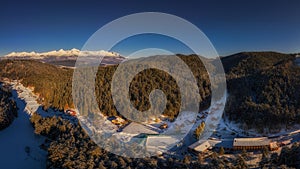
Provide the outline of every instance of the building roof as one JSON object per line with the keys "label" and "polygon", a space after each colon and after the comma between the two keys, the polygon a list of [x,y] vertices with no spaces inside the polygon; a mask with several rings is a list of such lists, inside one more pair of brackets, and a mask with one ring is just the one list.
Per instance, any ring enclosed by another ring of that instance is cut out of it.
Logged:
{"label": "building roof", "polygon": [[233,146],[266,146],[270,144],[270,140],[266,137],[262,137],[258,138],[235,138],[233,144]]}
{"label": "building roof", "polygon": [[154,126],[153,128],[151,127],[140,124],[139,123],[131,122],[130,124],[126,126],[123,130],[123,132],[131,134],[143,134],[141,133],[146,134],[159,134],[159,132],[154,129]]}
{"label": "building roof", "polygon": [[220,142],[218,142],[217,144],[213,145],[218,148],[222,148],[221,147],[229,149],[233,148],[233,140],[229,139],[231,140],[223,140]]}
{"label": "building roof", "polygon": [[270,144],[270,148],[273,149],[277,149],[278,147],[277,142],[271,142]]}
{"label": "building roof", "polygon": [[196,142],[188,147],[193,150],[198,152],[202,152],[210,148],[211,146],[212,148],[212,146],[209,141],[200,141]]}
{"label": "building roof", "polygon": [[151,136],[147,136],[146,145],[147,150],[150,151],[154,152],[161,151],[166,151],[172,148],[179,140],[176,138],[166,135],[149,135]]}
{"label": "building roof", "polygon": [[291,139],[283,141],[281,143],[286,145],[291,143]]}

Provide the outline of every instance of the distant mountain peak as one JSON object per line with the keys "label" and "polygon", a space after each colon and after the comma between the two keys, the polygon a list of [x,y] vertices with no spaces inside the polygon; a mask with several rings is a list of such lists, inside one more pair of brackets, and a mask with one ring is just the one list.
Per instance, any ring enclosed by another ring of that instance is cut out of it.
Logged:
{"label": "distant mountain peak", "polygon": [[13,52],[8,54],[3,57],[0,57],[0,60],[4,59],[21,60],[33,60],[40,61],[60,66],[74,67],[78,56],[87,57],[91,57],[91,59],[101,59],[97,57],[100,56],[104,56],[101,60],[101,65],[113,65],[121,63],[125,58],[126,57],[122,57],[119,53],[106,51],[102,50],[96,51],[80,51],[79,49],[73,48],[74,49],[66,50],[62,49],[45,52],[38,53],[38,52],[31,51],[33,52]]}
{"label": "distant mountain peak", "polygon": [[9,58],[12,57],[28,57],[34,59],[43,59],[44,57],[57,56],[64,56],[68,57],[75,56],[104,56],[115,57],[119,57],[121,56],[119,53],[106,51],[102,50],[96,51],[80,51],[79,49],[73,48],[74,49],[66,50],[62,49],[50,51],[48,52],[43,52],[39,53],[34,51],[30,52],[12,52],[4,56],[5,57]]}

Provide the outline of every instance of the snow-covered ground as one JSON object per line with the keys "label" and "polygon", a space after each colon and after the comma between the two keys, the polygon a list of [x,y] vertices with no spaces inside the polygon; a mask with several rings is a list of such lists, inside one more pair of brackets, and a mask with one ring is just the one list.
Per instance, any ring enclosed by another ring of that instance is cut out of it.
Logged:
{"label": "snow-covered ground", "polygon": [[1,131],[0,132],[0,162],[1,168],[22,169],[37,169],[46,168],[47,152],[39,147],[43,144],[46,138],[42,136],[34,134],[34,129],[29,120],[32,113],[36,112],[44,117],[59,116],[65,119],[68,119],[72,122],[77,122],[76,118],[65,114],[64,112],[57,111],[52,109],[48,109],[47,112],[43,110],[41,105],[36,101],[38,96],[33,93],[32,89],[24,87],[23,85],[15,81],[11,82],[6,81],[12,86],[13,92],[13,98],[16,102],[19,109],[18,112],[18,116],[9,127]]}
{"label": "snow-covered ground", "polygon": [[18,112],[18,116],[9,127],[1,131],[0,132],[0,162],[1,168],[22,169],[37,169],[46,168],[46,162],[47,152],[43,150],[38,147],[44,142],[45,138],[43,136],[39,136],[34,134],[34,129],[31,124],[29,120],[30,116],[25,108],[26,104],[24,101],[19,98],[17,93],[14,89],[13,94],[13,98],[16,102],[19,109]]}
{"label": "snow-covered ground", "polygon": [[219,136],[223,138],[226,137],[267,137],[277,137],[287,135],[296,134],[300,132],[300,125],[295,125],[289,129],[281,129],[279,132],[275,133],[267,133],[269,132],[261,133],[257,132],[255,129],[251,129],[245,130],[241,127],[241,124],[236,123],[225,118],[224,118],[220,120],[220,125],[219,123],[218,129],[214,136]]}
{"label": "snow-covered ground", "polygon": [[[222,139],[226,139],[238,137],[266,137],[264,136],[273,137],[287,135],[292,133],[295,132],[297,132],[293,134],[300,132],[300,125],[296,125],[294,126],[290,129],[289,130],[283,129],[280,131],[276,133],[260,133],[255,130],[256,129],[251,129],[245,130],[241,127],[242,125],[233,121],[228,120],[228,119],[225,113],[223,118],[220,119],[217,129],[211,137],[213,138]],[[227,99],[228,95],[228,93],[226,96]]]}

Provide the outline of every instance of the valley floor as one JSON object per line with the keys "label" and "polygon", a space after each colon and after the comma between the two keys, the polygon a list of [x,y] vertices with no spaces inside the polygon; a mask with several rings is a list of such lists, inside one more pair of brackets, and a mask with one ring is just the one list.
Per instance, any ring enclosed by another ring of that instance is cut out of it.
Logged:
{"label": "valley floor", "polygon": [[9,127],[0,132],[0,146],[1,168],[27,169],[35,169],[46,168],[46,164],[47,152],[43,150],[39,147],[44,142],[45,138],[34,134],[34,129],[31,124],[29,120],[30,116],[25,108],[26,104],[24,101],[19,98],[17,93],[14,89],[13,94],[13,98],[16,102],[19,109],[18,112],[18,116]]}
{"label": "valley floor", "polygon": [[40,104],[36,102],[37,97],[30,89],[25,87],[21,84],[16,82],[6,82],[12,85],[12,98],[16,101],[18,109],[18,116],[13,122],[10,126],[0,132],[0,146],[1,168],[28,169],[37,169],[46,168],[47,151],[40,148],[41,145],[45,143],[46,138],[40,135],[36,135],[34,132],[34,129],[30,122],[30,117],[32,113],[37,112],[44,117],[50,117],[55,115],[70,119],[70,121],[76,121],[74,117],[69,116],[62,112],[49,109],[45,112],[42,108]]}

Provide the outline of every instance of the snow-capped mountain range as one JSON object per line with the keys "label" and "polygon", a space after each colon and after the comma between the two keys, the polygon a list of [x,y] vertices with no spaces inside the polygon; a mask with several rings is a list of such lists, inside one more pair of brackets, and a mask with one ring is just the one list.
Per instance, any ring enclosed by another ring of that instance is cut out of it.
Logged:
{"label": "snow-capped mountain range", "polygon": [[72,67],[74,67],[76,60],[78,56],[82,56],[84,57],[89,56],[89,61],[91,58],[100,59],[96,56],[104,56],[104,57],[101,62],[101,65],[110,65],[117,64],[121,62],[126,58],[122,57],[119,53],[106,51],[102,50],[96,51],[81,51],[77,49],[73,48],[74,49],[66,50],[63,49],[51,51],[38,53],[39,52],[13,52],[6,55],[2,57],[0,57],[0,59],[14,59],[31,60],[35,60],[44,62],[56,65]]}
{"label": "snow-capped mountain range", "polygon": [[102,50],[98,51],[81,51],[77,49],[74,48],[70,50],[65,50],[63,49],[46,52],[39,53],[32,51],[34,52],[13,52],[6,55],[3,57],[29,57],[39,59],[41,59],[45,57],[54,56],[93,56],[103,56],[118,57],[121,55],[115,52],[110,52]]}

